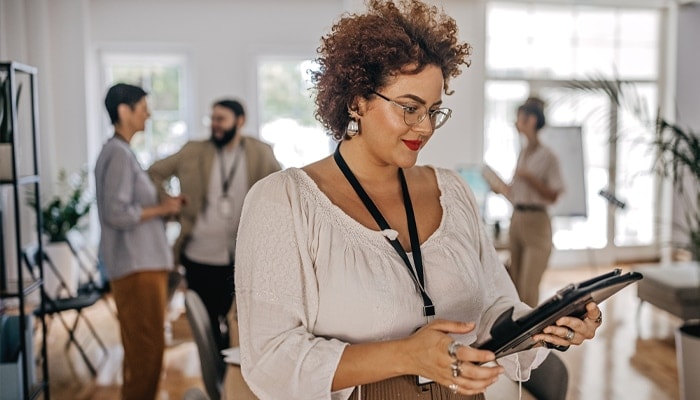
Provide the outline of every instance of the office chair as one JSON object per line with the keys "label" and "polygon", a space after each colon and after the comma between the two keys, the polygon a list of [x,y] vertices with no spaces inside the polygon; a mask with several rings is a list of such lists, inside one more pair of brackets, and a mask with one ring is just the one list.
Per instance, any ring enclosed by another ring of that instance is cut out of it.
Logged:
{"label": "office chair", "polygon": [[185,292],[185,305],[187,317],[197,346],[201,365],[202,376],[207,393],[212,400],[220,400],[225,369],[225,364],[219,352],[207,312],[205,307],[200,297],[193,291],[189,289]]}
{"label": "office chair", "polygon": [[[81,293],[71,295],[66,282],[55,265],[45,252],[40,253],[37,246],[31,246],[24,249],[22,253],[23,259],[30,272],[35,278],[39,278],[39,262],[41,261],[44,266],[48,266],[58,279],[61,288],[59,296],[49,296],[42,287],[41,295],[44,299],[44,309],[40,305],[32,312],[36,317],[57,316],[60,322],[69,334],[65,347],[67,351],[72,344],[77,349],[92,375],[96,377],[97,371],[96,366],[92,363],[85,350],[90,343],[90,339],[95,340],[103,354],[102,363],[106,362],[108,353],[107,348],[90,321],[82,312],[86,308],[92,306],[103,296],[97,292]],[[92,335],[80,342],[76,333],[81,319]],[[76,316],[70,325],[63,313],[67,311],[74,311]]]}
{"label": "office chair", "polygon": [[561,359],[552,351],[543,362],[535,369],[531,371],[531,375],[529,380],[523,382],[523,386],[539,400],[565,400],[568,388],[568,372],[567,368]]}

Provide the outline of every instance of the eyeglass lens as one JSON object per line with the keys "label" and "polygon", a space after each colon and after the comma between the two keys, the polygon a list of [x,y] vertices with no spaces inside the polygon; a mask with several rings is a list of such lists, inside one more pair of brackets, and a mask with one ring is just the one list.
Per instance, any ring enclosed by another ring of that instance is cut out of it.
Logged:
{"label": "eyeglass lens", "polygon": [[416,125],[420,123],[429,115],[431,124],[434,130],[442,126],[451,116],[452,110],[448,108],[442,108],[430,111],[426,106],[421,104],[409,105],[400,104],[393,100],[373,90],[374,94],[388,102],[402,109],[404,114],[404,122],[410,126]]}

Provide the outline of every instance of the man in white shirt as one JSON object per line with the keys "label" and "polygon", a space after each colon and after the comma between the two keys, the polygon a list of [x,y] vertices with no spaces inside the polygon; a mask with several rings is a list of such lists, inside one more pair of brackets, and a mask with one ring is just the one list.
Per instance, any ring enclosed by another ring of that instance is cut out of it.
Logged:
{"label": "man in white shirt", "polygon": [[234,297],[233,264],[238,224],[245,195],[254,183],[280,168],[269,145],[249,136],[242,135],[240,131],[245,123],[245,110],[239,101],[224,98],[213,104],[211,118],[211,135],[208,140],[187,142],[179,152],[153,164],[148,171],[152,179],[161,192],[161,196],[167,195],[163,184],[173,176],[178,178],[186,203],[179,217],[181,232],[173,247],[175,261],[185,267],[187,286],[198,294],[207,308],[219,349],[227,348],[229,341],[227,315]]}

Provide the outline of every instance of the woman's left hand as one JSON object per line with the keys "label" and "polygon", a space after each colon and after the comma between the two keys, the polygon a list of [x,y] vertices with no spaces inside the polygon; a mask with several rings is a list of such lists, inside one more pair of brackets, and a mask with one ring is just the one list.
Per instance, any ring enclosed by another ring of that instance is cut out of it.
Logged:
{"label": "woman's left hand", "polygon": [[533,336],[533,340],[537,342],[545,342],[554,345],[567,347],[570,345],[579,345],[586,340],[594,338],[597,329],[602,325],[602,312],[595,302],[591,302],[586,305],[586,313],[583,318],[571,317],[563,317],[557,320],[554,325],[544,328],[543,333]]}

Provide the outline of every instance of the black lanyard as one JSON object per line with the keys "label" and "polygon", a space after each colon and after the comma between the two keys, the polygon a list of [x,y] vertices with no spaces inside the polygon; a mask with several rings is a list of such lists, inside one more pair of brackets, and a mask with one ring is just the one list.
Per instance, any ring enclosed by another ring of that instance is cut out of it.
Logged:
{"label": "black lanyard", "polygon": [[[408,270],[422,297],[424,305],[424,316],[430,317],[435,315],[435,308],[432,301],[425,290],[424,273],[420,245],[416,223],[412,205],[403,170],[399,168],[398,173],[401,185],[404,204],[407,216],[407,220],[415,270],[412,266],[407,254],[397,238],[392,239],[386,238],[388,240],[405,263]],[[343,158],[339,151],[340,143],[334,153],[334,160],[377,223],[382,230],[391,229],[388,223],[354,175]]]}
{"label": "black lanyard", "polygon": [[227,193],[236,170],[239,162],[242,157],[239,149],[242,147],[242,142],[236,150],[234,155],[235,159],[229,171],[227,176],[225,176],[225,166],[224,153],[222,149],[219,149],[218,152],[220,163],[222,186],[222,191],[223,197],[227,197]]}

